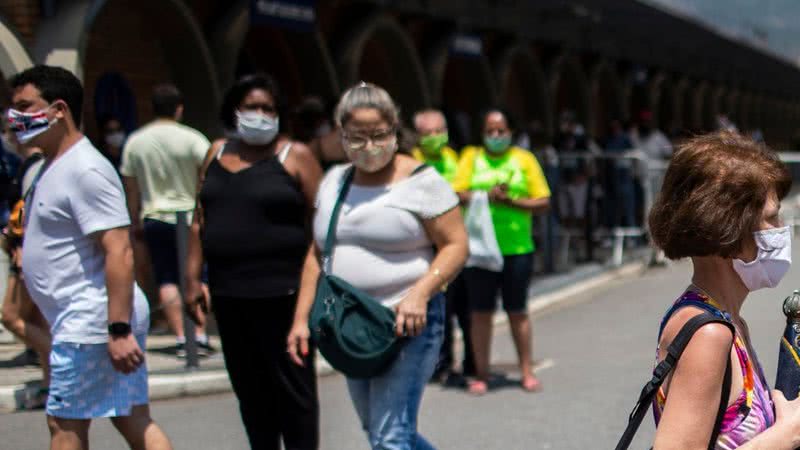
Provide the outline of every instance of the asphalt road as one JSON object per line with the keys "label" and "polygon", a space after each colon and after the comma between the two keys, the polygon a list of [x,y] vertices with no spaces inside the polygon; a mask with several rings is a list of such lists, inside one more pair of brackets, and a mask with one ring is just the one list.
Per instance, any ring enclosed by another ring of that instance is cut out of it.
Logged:
{"label": "asphalt road", "polygon": [[[534,320],[535,357],[544,367],[539,373],[545,390],[536,394],[524,394],[514,382],[516,374],[510,373],[506,384],[481,398],[471,397],[457,389],[430,386],[426,391],[420,419],[420,431],[440,449],[610,449],[615,445],[643,383],[648,379],[654,356],[657,326],[663,312],[688,283],[690,266],[687,262],[653,269],[640,276],[615,282],[575,298],[560,308]],[[153,415],[172,439],[176,449],[243,449],[247,446],[235,399],[231,394],[153,403]],[[794,287],[800,287],[800,264],[796,264],[779,289],[757,292],[747,301],[744,310],[769,381],[773,382],[777,360],[778,340],[783,331],[782,300]],[[322,449],[327,450],[358,450],[367,448],[340,375],[320,380]],[[48,437],[42,412],[26,412],[0,416],[0,449],[41,449],[47,447]],[[92,447],[96,449],[124,449],[124,444],[106,420],[95,422],[91,431]],[[498,370],[507,370],[515,360],[508,330],[498,328],[494,342],[494,361]],[[648,416],[632,448],[649,448],[653,430],[652,417]],[[793,255],[800,262],[800,248]]]}

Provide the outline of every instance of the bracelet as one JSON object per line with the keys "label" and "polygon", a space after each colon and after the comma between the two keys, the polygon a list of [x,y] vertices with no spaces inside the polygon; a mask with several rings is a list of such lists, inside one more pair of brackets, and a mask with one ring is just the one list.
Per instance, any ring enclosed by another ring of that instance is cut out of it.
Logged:
{"label": "bracelet", "polygon": [[9,268],[9,273],[15,275],[20,275],[22,272],[21,267],[17,265],[13,265],[12,263]]}
{"label": "bracelet", "polygon": [[[438,278],[442,277],[440,270],[437,268],[435,268],[432,273],[432,275]],[[440,292],[446,292],[448,287],[449,283],[445,281],[441,286],[440,290],[442,291]]]}

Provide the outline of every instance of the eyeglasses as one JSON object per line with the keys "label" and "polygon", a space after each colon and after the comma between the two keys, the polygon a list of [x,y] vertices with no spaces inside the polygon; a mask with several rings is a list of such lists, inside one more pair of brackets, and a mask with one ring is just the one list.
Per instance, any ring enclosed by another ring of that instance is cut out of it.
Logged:
{"label": "eyeglasses", "polygon": [[343,131],[343,137],[346,142],[347,146],[353,149],[358,150],[366,148],[369,142],[379,145],[388,144],[396,135],[396,129],[388,129],[386,130],[379,130],[369,134]]}

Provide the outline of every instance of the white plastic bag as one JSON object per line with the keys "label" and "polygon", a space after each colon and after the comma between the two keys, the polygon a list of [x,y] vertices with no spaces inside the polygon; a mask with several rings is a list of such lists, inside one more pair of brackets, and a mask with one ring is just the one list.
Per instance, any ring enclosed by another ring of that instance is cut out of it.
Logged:
{"label": "white plastic bag", "polygon": [[489,206],[488,194],[483,191],[475,191],[472,195],[466,215],[465,222],[469,240],[469,257],[465,265],[467,267],[477,267],[492,271],[499,272],[503,270],[503,257],[498,246]]}

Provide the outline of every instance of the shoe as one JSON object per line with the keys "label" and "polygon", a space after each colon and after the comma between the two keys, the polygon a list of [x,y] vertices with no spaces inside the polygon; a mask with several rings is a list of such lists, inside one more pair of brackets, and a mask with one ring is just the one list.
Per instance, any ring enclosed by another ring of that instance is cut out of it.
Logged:
{"label": "shoe", "polygon": [[185,346],[185,343],[177,343],[175,347],[175,354],[177,358],[182,358],[180,359],[186,358],[187,354]]}
{"label": "shoe", "polygon": [[447,367],[441,366],[435,370],[431,377],[429,381],[431,383],[441,383],[449,376],[450,371]]}
{"label": "shoe", "polygon": [[209,356],[213,354],[217,351],[215,347],[211,345],[209,341],[202,342],[198,340],[197,345],[197,351],[199,356]]}

